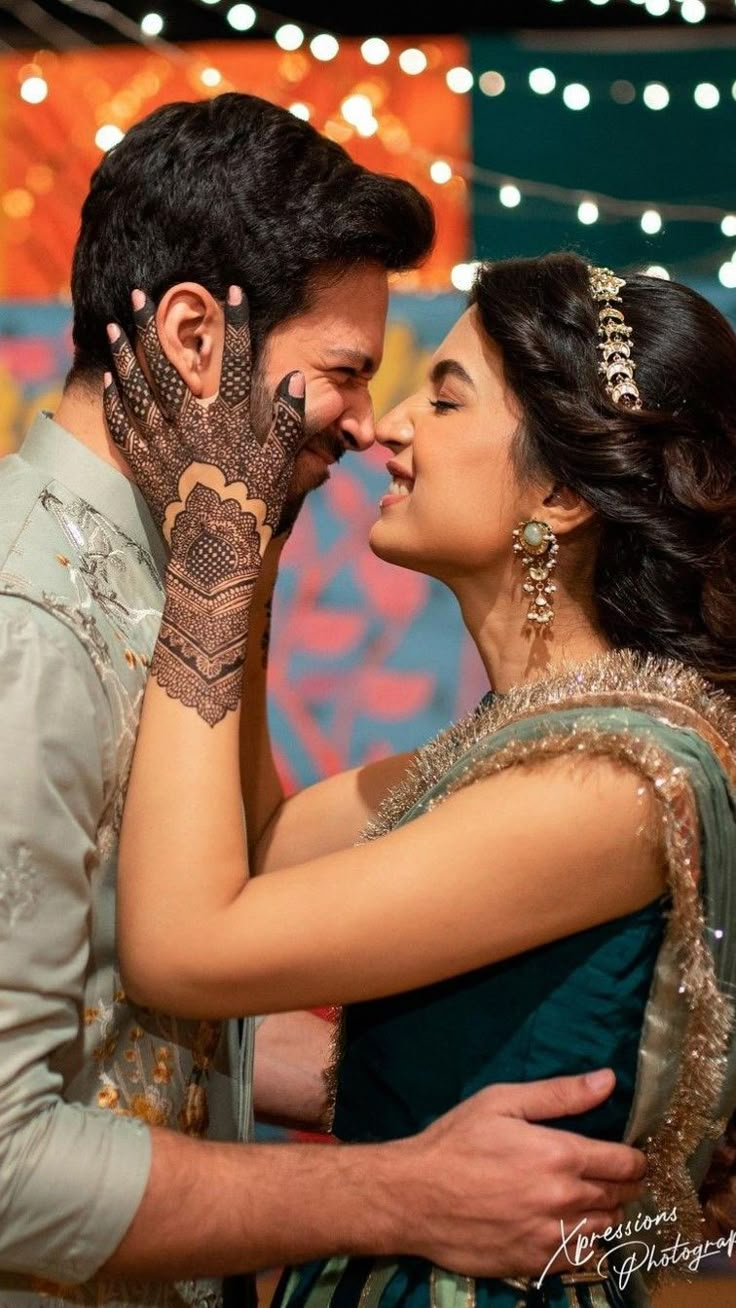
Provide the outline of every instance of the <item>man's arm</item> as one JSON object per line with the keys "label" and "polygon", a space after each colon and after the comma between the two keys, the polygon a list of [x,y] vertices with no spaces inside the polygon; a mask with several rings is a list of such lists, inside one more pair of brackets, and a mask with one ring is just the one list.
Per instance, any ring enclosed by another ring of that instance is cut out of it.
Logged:
{"label": "man's arm", "polygon": [[266,550],[250,609],[250,630],[243,682],[243,710],[240,721],[240,767],[249,846],[249,861],[252,874],[277,870],[352,846],[388,791],[402,778],[413,755],[406,753],[331,776],[286,799],[274,761],[267,715],[267,678],[272,604],[280,560],[285,541],[284,536],[273,541]]}
{"label": "man's arm", "polygon": [[[231,1146],[190,1140],[162,1130],[153,1130],[153,1164],[147,1192],[127,1234],[101,1275],[166,1279],[233,1273],[342,1254],[365,1256],[416,1255],[466,1275],[538,1275],[560,1246],[560,1218],[569,1232],[588,1213],[587,1236],[621,1220],[619,1206],[638,1196],[644,1156],[622,1145],[599,1142],[534,1124],[532,1120],[585,1112],[607,1097],[614,1079],[604,1073],[597,1090],[586,1076],[487,1089],[411,1139],[378,1146],[266,1145]],[[554,1269],[570,1270],[563,1258]]]}
{"label": "man's arm", "polygon": [[0,1087],[0,1268],[74,1283],[88,1279],[120,1241],[140,1203],[148,1180],[151,1148],[148,1129],[138,1122],[63,1101],[61,1075],[52,1068],[60,1050],[77,1040],[89,949],[89,922],[96,833],[103,802],[104,759],[111,747],[106,703],[95,674],[75,637],[50,617],[24,601],[2,597],[0,605]]}

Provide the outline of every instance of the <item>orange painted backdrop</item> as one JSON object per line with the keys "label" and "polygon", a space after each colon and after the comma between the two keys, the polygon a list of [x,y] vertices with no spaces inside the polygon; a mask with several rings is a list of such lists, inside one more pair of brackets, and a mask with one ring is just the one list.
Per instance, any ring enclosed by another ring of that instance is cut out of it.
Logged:
{"label": "orange painted backdrop", "polygon": [[[304,51],[286,54],[271,41],[192,44],[173,51],[170,58],[146,48],[121,46],[56,54],[46,51],[0,56],[0,297],[67,297],[71,255],[89,177],[102,156],[94,135],[104,123],[125,130],[156,107],[175,100],[201,98],[232,89],[260,95],[287,107],[298,101],[309,106],[312,123],[343,143],[361,164],[410,179],[431,197],[438,215],[439,237],[430,262],[404,285],[446,289],[451,267],[468,256],[467,183],[457,174],[445,185],[434,184],[428,173],[433,159],[468,160],[470,131],[470,96],[454,94],[444,82],[447,68],[468,62],[468,48],[461,39],[417,40],[429,60],[428,69],[417,77],[401,72],[394,53],[384,65],[372,68],[362,59],[358,42],[343,42],[336,60],[323,64]],[[343,119],[339,108],[346,96],[358,92],[370,96],[379,128],[373,137],[361,138]],[[42,74],[50,90],[42,104],[27,104],[18,96],[21,81]],[[213,89],[203,84],[201,74],[206,68],[218,69],[223,80]]]}

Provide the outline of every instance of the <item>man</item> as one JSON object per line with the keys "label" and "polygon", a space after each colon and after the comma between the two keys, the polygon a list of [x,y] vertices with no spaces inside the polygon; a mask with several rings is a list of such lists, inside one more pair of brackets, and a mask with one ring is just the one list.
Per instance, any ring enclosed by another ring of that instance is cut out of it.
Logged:
{"label": "man", "polygon": [[[310,439],[298,460],[279,536],[259,597],[264,621],[281,545],[304,497],[345,449],[363,450],[374,438],[367,384],[381,356],[389,271],[414,265],[428,250],[434,229],[428,205],[409,185],[362,171],[338,148],[283,111],[251,97],[230,95],[205,103],[166,106],[139,125],[101,163],[84,206],[73,274],[75,360],[56,418],[39,417],[22,449],[0,467],[0,707],[3,741],[0,793],[0,1171],[0,1298],[16,1308],[52,1295],[54,1302],[217,1303],[219,1285],[196,1280],[335,1253],[414,1253],[469,1274],[532,1273],[559,1244],[559,1220],[594,1213],[590,1229],[602,1230],[637,1192],[644,1161],[637,1152],[530,1125],[525,1120],[581,1113],[610,1094],[610,1075],[487,1091],[414,1139],[374,1148],[238,1145],[250,1135],[252,1034],[248,1023],[241,1052],[234,1029],[175,1020],[133,1006],[120,986],[114,940],[115,874],[120,813],[146,675],[161,613],[165,549],[102,418],[102,375],[109,359],[104,326],[112,317],[131,329],[130,287],[145,286],[156,300],[156,323],[166,350],[197,395],[209,395],[223,349],[222,301],[231,281],[245,286],[251,305],[261,403],[287,368],[305,372]],[[317,1120],[323,1109],[324,1027],[308,1014],[264,1021],[257,1107],[271,1118]],[[283,809],[261,709],[243,752],[254,835],[267,862],[270,822]],[[248,696],[263,706],[265,670],[259,664],[246,670]]]}

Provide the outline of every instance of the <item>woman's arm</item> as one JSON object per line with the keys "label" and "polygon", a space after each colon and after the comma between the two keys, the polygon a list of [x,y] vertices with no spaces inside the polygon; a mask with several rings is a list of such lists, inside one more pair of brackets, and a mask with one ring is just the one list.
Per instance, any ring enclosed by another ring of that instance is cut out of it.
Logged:
{"label": "woman's arm", "polygon": [[[413,988],[474,969],[632,911],[653,900],[665,887],[654,802],[638,775],[609,760],[567,759],[507,771],[471,785],[430,812],[379,840],[247,882],[234,762],[227,752],[228,720],[210,732],[151,685],[133,774],[121,849],[121,954],[126,986],[135,1000],[191,1016],[226,1016],[358,1001]],[[178,760],[173,778],[167,779],[167,756]]]}

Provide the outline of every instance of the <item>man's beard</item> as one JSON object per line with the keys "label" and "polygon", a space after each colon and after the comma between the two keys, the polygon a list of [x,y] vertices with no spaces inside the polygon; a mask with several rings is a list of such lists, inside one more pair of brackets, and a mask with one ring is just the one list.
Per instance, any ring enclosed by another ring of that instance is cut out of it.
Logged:
{"label": "man's beard", "polygon": [[[275,536],[279,536],[292,529],[307,495],[325,482],[329,476],[326,466],[322,472],[315,473],[314,460],[309,454],[299,453],[296,458],[291,480],[289,484]],[[263,444],[271,427],[273,412],[273,397],[266,385],[260,365],[256,365],[251,396],[251,420],[256,438]],[[305,420],[305,443],[313,450],[327,453],[337,463],[346,451],[343,440],[334,433],[321,430],[318,424]]]}

